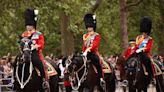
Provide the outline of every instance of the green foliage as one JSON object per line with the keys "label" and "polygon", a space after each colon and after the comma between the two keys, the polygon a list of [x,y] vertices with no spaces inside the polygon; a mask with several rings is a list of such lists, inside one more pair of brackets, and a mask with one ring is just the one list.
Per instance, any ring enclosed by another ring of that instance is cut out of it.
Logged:
{"label": "green foliage", "polygon": [[[73,33],[74,37],[75,45],[75,51],[81,52],[82,37],[85,32],[85,28],[83,22],[82,23],[80,21],[84,20],[83,19],[84,14],[88,12],[92,6],[90,0],[2,0],[0,4],[0,51],[0,56],[6,54],[10,52],[14,55],[18,52],[17,39],[17,35],[25,31],[24,20],[22,16],[23,16],[23,12],[26,8],[30,7],[34,8],[39,9],[38,21],[37,26],[37,30],[41,31],[44,34],[45,40],[44,54],[48,54],[52,53],[56,55],[60,55],[61,53],[61,37],[59,21],[59,11],[63,11],[68,15],[70,19],[69,24],[69,30]],[[101,54],[105,55],[117,53],[121,53],[123,50],[120,46],[120,42],[119,38],[120,34],[120,29],[119,6],[119,0],[103,0],[101,4],[97,10],[96,9],[97,23],[97,29],[96,31],[101,34],[101,39],[99,47],[99,50]],[[144,1],[140,4],[136,6],[130,7],[127,12],[128,14],[128,35],[130,39],[135,39],[136,37],[139,33],[139,20],[141,16],[148,15],[152,17],[153,21],[153,30],[152,37],[154,38],[153,53],[157,53],[157,40],[155,36],[155,32],[157,31],[159,18],[160,14],[158,9],[157,6],[157,1],[155,0],[142,0]],[[127,4],[131,3],[131,0],[127,0]],[[75,24],[79,22],[80,22],[78,26]]]}

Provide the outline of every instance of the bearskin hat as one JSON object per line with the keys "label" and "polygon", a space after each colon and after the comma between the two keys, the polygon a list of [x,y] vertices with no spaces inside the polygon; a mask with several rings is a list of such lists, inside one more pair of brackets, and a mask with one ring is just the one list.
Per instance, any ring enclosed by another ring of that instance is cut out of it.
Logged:
{"label": "bearskin hat", "polygon": [[152,26],[152,21],[150,17],[149,16],[145,16],[141,18],[140,25],[140,32],[143,33],[141,32],[145,32],[149,34],[150,34]]}
{"label": "bearskin hat", "polygon": [[24,15],[25,22],[25,26],[30,25],[34,26],[36,29],[37,17],[36,17],[38,13],[38,10],[30,9],[29,8],[25,10]]}
{"label": "bearskin hat", "polygon": [[134,41],[136,40],[132,39],[130,41],[129,39],[129,44],[132,44],[136,42]]}
{"label": "bearskin hat", "polygon": [[93,14],[88,13],[88,15],[87,13],[84,17],[84,20],[86,28],[91,27],[93,27],[94,31],[96,30],[96,16]]}

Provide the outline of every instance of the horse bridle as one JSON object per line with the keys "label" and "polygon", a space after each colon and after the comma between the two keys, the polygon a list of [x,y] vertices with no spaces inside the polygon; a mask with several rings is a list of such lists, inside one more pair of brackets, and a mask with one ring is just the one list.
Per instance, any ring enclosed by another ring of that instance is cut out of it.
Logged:
{"label": "horse bridle", "polygon": [[[71,76],[69,76],[70,83],[73,90],[78,90],[81,85],[81,84],[85,79],[86,81],[87,69],[87,63],[86,65],[87,61],[87,57],[86,56],[82,56],[84,62],[82,66],[76,71],[74,71],[75,73],[75,78]],[[67,63],[66,65],[66,69],[67,71],[70,64],[71,66],[72,61],[69,57],[67,60],[68,61],[71,63]],[[78,76],[79,71],[83,69],[84,67],[84,72],[81,78],[79,78],[79,74]],[[77,79],[78,84],[76,88],[73,84],[74,79]]]}
{"label": "horse bridle", "polygon": [[[137,68],[135,75],[135,79],[133,81],[133,85],[135,85],[138,79],[137,80],[138,73],[140,70],[141,66],[140,65],[141,61],[139,60],[141,60],[139,56],[138,57],[138,53],[135,57],[132,57],[136,60],[132,62],[136,62],[137,63],[136,70]],[[129,74],[132,75],[132,73]]]}
{"label": "horse bridle", "polygon": [[[21,89],[23,89],[30,80],[32,76],[33,66],[31,59],[31,55],[32,51],[29,47],[24,48],[23,47],[23,51],[22,50],[20,49],[20,45],[19,48],[19,49],[21,53],[21,58],[20,56],[21,60],[23,60],[22,74],[21,80],[19,79],[18,72],[19,64],[21,63],[17,62],[16,69],[16,78],[18,82],[20,85]],[[24,74],[25,64],[26,66],[25,62],[25,58],[23,53],[24,50],[25,51],[28,51],[26,50],[30,51],[30,61],[29,72],[30,74],[25,82],[23,81],[24,79]],[[25,42],[25,45],[28,46],[28,42]],[[20,60],[20,59],[19,58],[19,60]]]}

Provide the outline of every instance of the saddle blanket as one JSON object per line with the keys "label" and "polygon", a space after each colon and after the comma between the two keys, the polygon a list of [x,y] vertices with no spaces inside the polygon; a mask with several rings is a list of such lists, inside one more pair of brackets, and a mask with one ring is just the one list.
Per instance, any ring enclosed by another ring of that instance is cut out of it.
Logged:
{"label": "saddle blanket", "polygon": [[[50,63],[46,61],[45,64],[46,64],[46,68],[48,76],[52,76],[57,75],[57,71],[55,69]],[[36,70],[38,74],[39,77],[40,75],[40,71],[35,67]]]}

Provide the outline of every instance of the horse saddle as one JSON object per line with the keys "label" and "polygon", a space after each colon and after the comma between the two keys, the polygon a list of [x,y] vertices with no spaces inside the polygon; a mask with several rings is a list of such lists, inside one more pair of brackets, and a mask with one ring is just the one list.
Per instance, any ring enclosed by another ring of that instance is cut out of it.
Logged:
{"label": "horse saddle", "polygon": [[[157,76],[162,74],[162,69],[161,71],[159,64],[158,66],[158,62],[155,62],[152,58],[151,60],[152,64],[151,62],[153,70],[154,72],[153,71],[154,75],[156,75]],[[148,71],[147,73],[145,65],[142,64],[142,65],[144,72],[145,75],[148,75]]]}
{"label": "horse saddle", "polygon": [[151,59],[154,70],[155,75],[157,76],[162,74],[162,71],[158,63],[160,61],[156,62],[154,61],[156,60]]}
{"label": "horse saddle", "polygon": [[[162,74],[162,71],[156,61],[155,63],[154,60],[150,60],[152,61],[152,66],[154,73],[153,71],[154,75],[156,75],[157,76]],[[147,73],[145,65],[142,65],[142,66],[144,70],[144,74],[147,75],[148,75],[148,71]]]}
{"label": "horse saddle", "polygon": [[102,68],[104,73],[112,73],[112,69],[110,65],[105,61],[102,59],[101,58],[102,64]]}
{"label": "horse saddle", "polygon": [[[104,60],[101,56],[101,64],[103,73],[112,73],[112,69],[110,65],[105,61]],[[94,70],[97,74],[97,70],[96,67],[92,64]]]}
{"label": "horse saddle", "polygon": [[[52,76],[57,75],[57,71],[55,69],[49,62],[45,61],[46,69],[47,71],[45,72],[49,75],[47,76]],[[38,74],[38,76],[40,76],[40,72],[38,68],[35,67],[36,70]]]}

